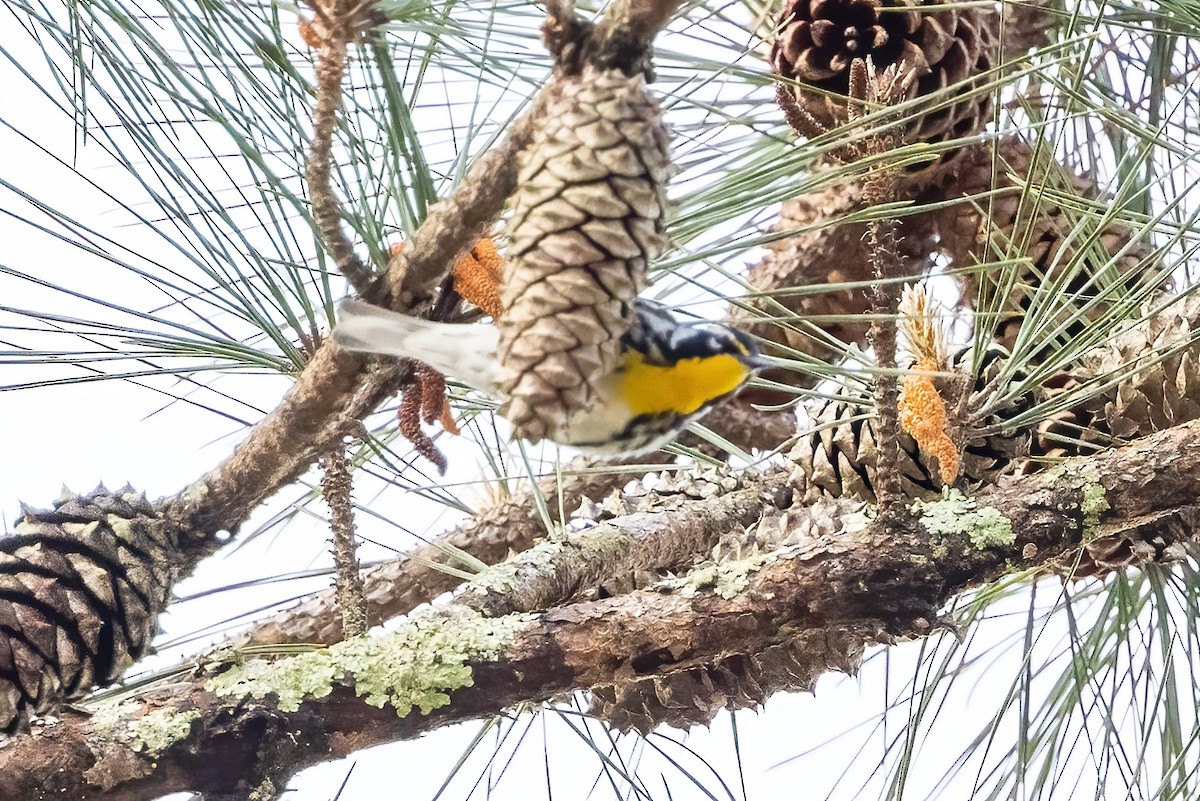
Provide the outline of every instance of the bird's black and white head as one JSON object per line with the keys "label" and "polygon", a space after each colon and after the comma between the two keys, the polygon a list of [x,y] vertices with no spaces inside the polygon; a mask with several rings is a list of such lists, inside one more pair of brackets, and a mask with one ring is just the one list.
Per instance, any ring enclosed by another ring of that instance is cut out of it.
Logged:
{"label": "bird's black and white head", "polygon": [[663,305],[639,299],[635,305],[635,319],[627,338],[628,343],[635,349],[643,353],[648,362],[660,365],[668,365],[684,359],[694,359],[725,355],[734,356],[753,373],[767,367],[756,342],[747,334],[722,323],[710,321],[679,321]]}

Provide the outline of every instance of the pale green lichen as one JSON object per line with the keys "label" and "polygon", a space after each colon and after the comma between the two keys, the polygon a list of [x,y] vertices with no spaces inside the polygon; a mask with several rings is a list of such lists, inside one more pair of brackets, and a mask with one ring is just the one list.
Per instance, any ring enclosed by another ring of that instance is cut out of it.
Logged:
{"label": "pale green lichen", "polygon": [[935,501],[915,500],[910,507],[911,512],[920,516],[920,521],[929,533],[943,535],[963,532],[961,518],[975,509],[976,503],[966,498],[961,491],[948,487],[943,493],[943,497]]}
{"label": "pale green lichen", "polygon": [[330,650],[321,649],[274,660],[249,659],[228,669],[209,680],[205,687],[218,695],[242,697],[248,696],[260,699],[272,694],[276,696],[278,709],[287,712],[295,712],[306,697],[319,698],[326,696],[333,690],[334,682],[344,674]]}
{"label": "pale green lichen", "polygon": [[632,544],[632,538],[620,529],[614,526],[605,525],[572,535],[571,542],[591,553],[596,554],[606,559],[620,556],[628,551]]}
{"label": "pale green lichen", "polygon": [[844,514],[841,519],[842,527],[840,533],[849,534],[859,533],[865,531],[875,519],[874,510],[863,509],[859,511]]}
{"label": "pale green lichen", "polygon": [[920,515],[920,521],[929,533],[936,535],[963,534],[968,536],[973,546],[979,549],[1009,546],[1015,541],[1015,533],[1010,520],[994,507],[979,507],[975,501],[966,497],[959,490],[951,488],[945,491],[942,498],[934,501],[916,500],[910,508],[913,513]]}
{"label": "pale green lichen", "polygon": [[122,541],[128,542],[137,540],[133,527],[133,521],[129,519],[116,516],[117,515],[109,515],[107,521],[115,536]]}
{"label": "pale green lichen", "polygon": [[538,576],[553,575],[555,568],[555,561],[564,549],[563,543],[546,540],[535,545],[513,558],[492,566],[478,574],[469,582],[469,586],[481,591],[502,594],[509,594],[521,585],[523,576],[533,575]]}
{"label": "pale green lichen", "polygon": [[695,569],[680,577],[656,583],[657,588],[677,591],[684,597],[690,598],[705,590],[711,590],[720,597],[729,600],[745,589],[749,583],[749,574],[761,566],[761,561],[746,559],[707,565]]}
{"label": "pale green lichen", "polygon": [[192,722],[200,718],[199,712],[192,710],[181,711],[167,708],[155,710],[128,722],[126,727],[130,737],[129,745],[133,751],[144,753],[154,759],[173,744],[186,738],[190,734]]}
{"label": "pale green lichen", "polygon": [[724,563],[719,566],[718,577],[713,591],[723,599],[730,600],[745,590],[749,583],[749,575],[761,568],[761,561],[755,560],[741,560],[731,563]]}
{"label": "pale green lichen", "polygon": [[532,619],[533,615],[510,615],[499,618],[488,618],[473,610],[459,609],[453,615],[412,619],[405,628],[384,637],[355,639],[334,645],[331,649],[344,669],[353,677],[357,693],[374,706],[392,705],[403,718],[416,707],[423,715],[450,702],[449,692],[473,684],[469,660],[494,661],[519,630]]}
{"label": "pale green lichen", "polygon": [[1085,542],[1095,538],[1096,534],[1095,530],[1104,512],[1111,508],[1107,500],[1105,489],[1098,479],[1098,475],[1093,467],[1086,466],[1069,469],[1064,466],[1059,466],[1043,474],[1055,484],[1076,489],[1081,493],[1080,506],[1083,527],[1082,536]]}
{"label": "pale green lichen", "polygon": [[989,506],[981,508],[966,517],[967,533],[972,543],[976,548],[981,550],[994,547],[1004,547],[1012,545],[1015,541],[1015,533],[1010,520],[994,507]]}
{"label": "pale green lichen", "polygon": [[693,597],[702,590],[715,586],[719,576],[717,564],[709,564],[692,570],[682,576],[665,579],[654,585],[655,589],[677,591],[685,597]]}
{"label": "pale green lichen", "polygon": [[1094,534],[1094,530],[1098,524],[1101,517],[1110,507],[1106,497],[1106,490],[1096,479],[1088,479],[1081,488],[1081,500],[1080,507],[1083,518],[1084,532],[1085,539],[1090,539]]}
{"label": "pale green lichen", "polygon": [[134,701],[129,700],[118,702],[110,700],[88,703],[87,706],[91,713],[91,721],[97,728],[111,728],[117,725],[125,718],[134,714],[141,709],[141,705]]}
{"label": "pale green lichen", "polygon": [[693,597],[702,591],[707,590],[726,600],[731,600],[746,589],[749,585],[751,575],[770,562],[795,551],[795,546],[787,546],[770,552],[741,559],[731,559],[698,567],[683,576],[664,580],[657,583],[653,587],[662,590],[676,591],[685,597]]}
{"label": "pale green lichen", "polygon": [[127,700],[122,702],[102,702],[95,705],[92,711],[92,722],[97,728],[110,730],[116,739],[127,743],[131,750],[155,758],[173,744],[184,739],[190,734],[192,722],[200,718],[200,713],[194,710],[178,710],[170,708],[159,708],[141,715],[143,704]]}
{"label": "pale green lichen", "polygon": [[231,668],[209,680],[207,689],[224,696],[264,698],[273,694],[281,711],[296,711],[303,699],[325,697],[342,680],[353,685],[357,693],[374,706],[392,705],[402,718],[417,708],[424,714],[449,703],[451,691],[473,684],[470,660],[494,661],[534,615],[514,615],[490,619],[473,610],[456,606],[450,611],[413,616],[398,629],[378,637],[352,639],[321,650],[273,661],[253,660]]}

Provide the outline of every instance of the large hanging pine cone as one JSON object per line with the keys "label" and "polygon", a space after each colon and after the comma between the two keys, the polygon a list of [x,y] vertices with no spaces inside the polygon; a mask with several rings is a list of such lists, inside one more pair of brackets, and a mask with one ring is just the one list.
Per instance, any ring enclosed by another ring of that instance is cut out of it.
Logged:
{"label": "large hanging pine cone", "polygon": [[903,61],[916,71],[917,78],[906,99],[930,95],[951,85],[959,86],[958,93],[968,96],[956,103],[944,95],[936,102],[940,105],[916,116],[905,126],[905,142],[934,142],[968,136],[983,129],[990,116],[991,100],[987,92],[971,93],[971,79],[992,68],[997,57],[995,27],[997,16],[993,9],[953,7],[947,2],[923,2],[919,0],[789,0],[782,13],[770,57],[773,71],[800,84],[794,95],[799,106],[830,129],[844,121],[836,110],[845,103],[829,103],[828,95],[848,95],[850,62],[870,56],[878,70]]}
{"label": "large hanging pine cone", "polygon": [[12,535],[0,540],[0,582],[3,594],[0,610],[0,731],[11,732],[24,727],[30,715],[52,710],[62,702],[84,697],[97,684],[111,684],[137,659],[146,653],[173,584],[179,577],[179,535],[174,527],[158,515],[144,497],[128,489],[113,493],[101,488],[86,496],[67,495],[50,510],[25,510]]}
{"label": "large hanging pine cone", "polygon": [[529,146],[523,151],[510,226],[509,266],[503,298],[505,313],[499,320],[499,359],[506,373],[508,401],[502,411],[521,435],[536,441],[563,427],[569,414],[588,405],[595,380],[614,371],[619,353],[619,341],[630,326],[630,304],[647,285],[646,264],[663,243],[664,187],[668,166],[668,140],[657,103],[646,94],[643,75],[589,67],[558,79]]}
{"label": "large hanging pine cone", "polygon": [[[858,386],[844,389],[836,396],[810,409],[809,433],[801,436],[789,456],[794,465],[793,480],[804,502],[810,503],[821,497],[856,497],[875,502],[875,467],[878,450],[872,410],[873,399],[867,387]],[[1003,421],[1027,409],[1034,399],[1029,394],[992,408],[984,419],[971,422],[957,437],[964,441],[960,477],[969,483],[990,483],[1028,453],[1031,434],[1029,429],[990,431],[1003,425]],[[920,498],[939,494],[942,485],[937,462],[921,450],[907,433],[900,432],[900,465],[902,490],[907,497]],[[994,345],[985,353],[973,390],[976,398],[992,391],[993,381],[1007,360],[1007,351]]]}

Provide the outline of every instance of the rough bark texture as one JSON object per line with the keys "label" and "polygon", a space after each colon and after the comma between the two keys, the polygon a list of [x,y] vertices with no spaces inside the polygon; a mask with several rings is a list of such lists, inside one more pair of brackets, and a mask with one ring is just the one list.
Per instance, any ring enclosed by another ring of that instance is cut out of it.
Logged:
{"label": "rough bark texture", "polygon": [[[1112,439],[1139,437],[1200,416],[1200,390],[1195,385],[1197,340],[1193,329],[1200,303],[1195,297],[1186,297],[1128,327],[1083,358],[1065,386],[1053,386],[1049,395],[1078,394],[1070,409],[1041,425],[1033,452],[1034,456],[1086,454],[1113,444]],[[875,437],[866,389],[848,389],[811,410],[813,424],[788,455],[794,466],[792,480],[801,501],[808,504],[827,496],[874,500]],[[405,613],[460,584],[458,578],[429,566],[447,558],[435,543],[366,573],[371,619],[382,620]],[[466,550],[488,565],[500,562],[508,553],[524,551],[546,533],[531,495],[520,493],[444,536],[445,544]],[[1005,418],[1026,411],[1035,399],[1030,395],[997,408],[992,403],[983,419],[971,421],[959,435],[964,443],[961,480],[967,485],[990,484],[1029,453],[1030,430],[1006,431],[995,429]],[[238,644],[303,642],[332,643],[343,637],[332,593],[323,593],[254,627]],[[744,446],[773,447],[796,430],[792,412],[760,412],[739,404],[727,404],[713,412],[718,433]],[[550,512],[556,517],[560,506],[571,513],[584,501],[599,501],[636,474],[589,473],[564,477],[562,484],[543,483],[542,496],[554,499]],[[901,479],[906,497],[936,497],[942,486],[934,465],[906,433],[901,435]],[[993,347],[982,361],[972,395],[981,400],[1007,388],[992,383],[1007,354]],[[1129,374],[1122,382],[1085,398],[1088,387],[1113,374]],[[1089,441],[1078,442],[1081,428],[1094,432]]]}
{"label": "rough bark texture", "polygon": [[[660,587],[549,609],[525,624],[494,659],[473,661],[473,685],[454,691],[450,703],[423,716],[367,706],[345,686],[318,700],[306,700],[296,712],[282,712],[272,702],[227,703],[193,684],[135,702],[126,719],[154,710],[184,716],[186,738],[154,755],[137,751],[97,720],[71,712],[56,724],[12,741],[0,750],[0,799],[134,799],[187,789],[242,794],[267,782],[277,788],[299,768],[367,746],[416,735],[437,726],[496,712],[521,701],[540,701],[571,690],[672,674],[742,657],[748,659],[798,640],[806,645],[803,663],[794,669],[757,672],[781,680],[780,686],[762,686],[755,696],[806,684],[826,669],[852,670],[864,644],[930,634],[939,607],[956,593],[1013,569],[1070,564],[1082,544],[1121,535],[1138,544],[1145,560],[1169,560],[1179,555],[1182,542],[1194,540],[1200,513],[1200,424],[1192,422],[1093,457],[1072,459],[1053,472],[1013,478],[973,499],[980,507],[993,506],[1012,523],[1013,541],[978,548],[966,532],[931,536],[915,517],[884,530],[878,527],[801,537],[754,562],[735,591],[694,583]],[[1094,504],[1096,490],[1102,488],[1106,511]],[[783,477],[764,478],[763,490]]]}
{"label": "rough bark texture", "polygon": [[[547,534],[532,493],[520,492],[483,511],[465,524],[450,531],[433,543],[416,548],[395,560],[368,570],[363,576],[370,620],[382,621],[404,614],[458,586],[463,579],[432,566],[455,561],[446,554],[456,548],[466,551],[474,558],[489,565],[501,562],[510,554],[524,551]],[[335,592],[331,589],[257,624],[244,635],[232,639],[238,645],[297,643],[335,643],[344,637]],[[548,500],[547,507],[556,523],[560,507],[570,514],[585,499],[599,500],[634,477],[634,473],[598,472],[564,476],[562,481],[544,480],[538,490]],[[588,464],[581,461],[572,466],[581,470]]]}
{"label": "rough bark texture", "polygon": [[350,637],[365,635],[369,627],[369,618],[360,566],[357,555],[357,542],[354,511],[351,495],[353,484],[351,465],[343,448],[324,455],[320,461],[322,473],[322,494],[330,510],[330,529],[332,537],[337,603],[345,635]]}
{"label": "rough bark texture", "polygon": [[[553,539],[511,559],[497,569],[481,575],[459,594],[460,601],[492,617],[549,608],[589,594],[614,594],[638,585],[639,575],[687,569],[698,554],[710,552],[726,535],[743,530],[760,518],[766,505],[783,498],[790,501],[790,493],[779,494],[779,487],[750,475],[740,480],[731,476],[692,477],[686,474],[674,477],[662,476],[651,492],[644,492],[639,498],[616,499],[618,506],[628,504],[633,507],[611,520],[604,520],[606,508],[594,507],[579,518],[591,524],[585,531]],[[698,508],[696,502],[701,499],[708,501]]]}
{"label": "rough bark texture", "polygon": [[[432,566],[439,563],[454,564],[448,552],[460,548],[488,566],[499,562],[512,553],[520,553],[548,534],[533,497],[530,492],[518,492],[449,532],[432,544],[420,546],[392,561],[373,567],[363,574],[369,619],[380,622],[403,614],[460,585],[461,578]],[[230,641],[236,645],[339,642],[344,636],[334,590],[327,590],[257,624]],[[630,480],[642,477],[644,470],[615,471],[603,461],[581,459],[569,465],[561,481],[542,481],[539,490],[554,522],[560,523],[559,508],[571,515],[583,503],[600,502]],[[796,432],[796,415],[790,410],[775,412],[756,410],[735,398],[717,407],[705,419],[705,425],[724,438],[745,448],[768,451],[777,447]],[[697,437],[686,435],[680,440],[690,446],[705,449],[711,447]],[[605,472],[571,473],[593,467]]]}

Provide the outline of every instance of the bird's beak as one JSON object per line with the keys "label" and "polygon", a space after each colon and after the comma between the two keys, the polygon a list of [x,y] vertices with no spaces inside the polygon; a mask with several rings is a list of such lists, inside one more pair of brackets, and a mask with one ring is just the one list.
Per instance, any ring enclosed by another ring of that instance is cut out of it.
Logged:
{"label": "bird's beak", "polygon": [[747,356],[743,361],[753,372],[761,372],[774,366],[770,360],[760,354],[756,353]]}

